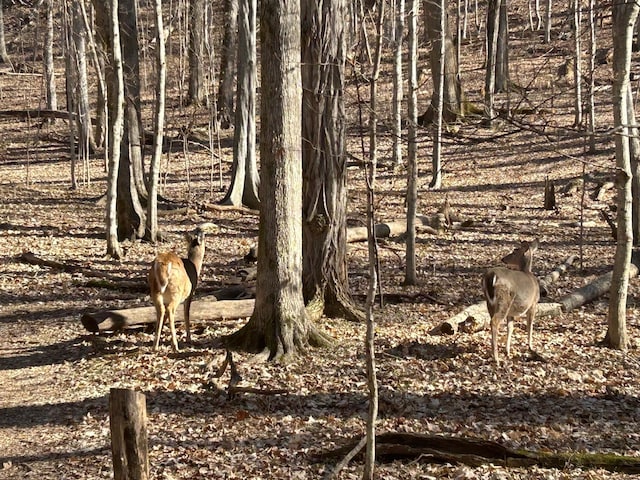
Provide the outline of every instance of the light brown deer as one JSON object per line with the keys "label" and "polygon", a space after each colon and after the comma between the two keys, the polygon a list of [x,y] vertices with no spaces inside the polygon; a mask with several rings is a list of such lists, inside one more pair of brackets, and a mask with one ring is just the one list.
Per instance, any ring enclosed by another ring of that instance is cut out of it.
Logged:
{"label": "light brown deer", "polygon": [[200,226],[190,233],[185,234],[185,238],[188,243],[188,254],[186,259],[182,259],[172,252],[159,253],[153,262],[149,271],[148,278],[151,299],[155,307],[157,320],[155,339],[153,349],[157,351],[164,322],[168,322],[170,327],[173,350],[179,352],[175,326],[175,313],[179,304],[184,303],[184,318],[186,329],[187,342],[191,342],[190,325],[190,308],[194,292],[201,272],[205,249],[205,231],[214,231],[217,227],[213,224],[207,223]]}
{"label": "light brown deer", "polygon": [[532,339],[533,325],[540,294],[538,281],[531,271],[533,253],[538,248],[538,240],[531,242],[522,242],[520,247],[501,260],[511,268],[499,267],[493,267],[485,272],[482,283],[488,309],[491,319],[491,331],[493,358],[496,364],[499,364],[498,347],[498,331],[501,323],[506,319],[507,327],[506,354],[510,358],[510,348],[513,329],[513,322],[516,317],[526,316],[527,321],[528,341],[529,352],[538,358],[542,358],[533,349]]}

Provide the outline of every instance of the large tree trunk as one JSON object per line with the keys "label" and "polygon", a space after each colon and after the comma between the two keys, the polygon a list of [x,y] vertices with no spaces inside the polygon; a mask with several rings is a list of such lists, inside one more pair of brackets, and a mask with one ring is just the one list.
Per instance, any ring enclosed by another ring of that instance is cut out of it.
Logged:
{"label": "large tree trunk", "polygon": [[207,101],[205,82],[205,31],[207,23],[206,18],[206,5],[205,0],[190,0],[189,7],[189,48],[188,52],[189,62],[189,87],[187,100],[188,104],[197,105],[205,105]]}
{"label": "large tree trunk", "polygon": [[303,113],[302,133],[303,183],[303,288],[305,301],[314,320],[324,313],[355,319],[364,318],[350,297],[346,255],[346,228],[347,176],[345,146],[344,77],[345,57],[344,20],[346,16],[344,0],[325,0],[321,2],[305,0],[302,9],[302,24],[305,34],[302,51]]}
{"label": "large tree trunk", "polygon": [[622,0],[614,5],[613,14],[614,58],[614,83],[613,87],[614,103],[614,124],[619,130],[615,138],[616,148],[616,184],[618,192],[617,199],[617,243],[611,288],[608,318],[608,328],[605,341],[613,348],[626,349],[628,341],[626,326],[626,313],[629,265],[631,259],[633,235],[631,217],[631,183],[632,177],[630,155],[628,105],[627,107],[632,47],[633,27],[637,18],[640,5],[633,0]]}
{"label": "large tree trunk", "polygon": [[[139,217],[144,225],[144,211],[140,205],[140,199],[146,202],[148,195],[144,175],[143,155],[142,146],[143,133],[141,115],[140,76],[139,48],[137,32],[137,15],[136,0],[119,0],[119,13],[122,43],[123,68],[125,85],[125,126],[128,148],[122,152],[127,154],[122,159],[131,165],[130,169],[131,181],[136,190],[132,189],[130,204],[135,206],[135,212],[127,212],[127,216],[134,218]],[[137,237],[141,237],[144,233],[143,229],[138,231]]]}
{"label": "large tree trunk", "polygon": [[327,340],[307,317],[302,292],[302,229],[301,224],[302,202],[301,120],[300,31],[300,7],[298,1],[276,0],[264,0],[261,5],[261,15],[262,105],[260,146],[261,160],[261,176],[260,197],[269,208],[261,208],[259,234],[255,310],[249,321],[243,328],[226,338],[227,347],[257,353],[267,350],[270,358],[292,355],[311,345],[322,345]]}
{"label": "large tree trunk", "polygon": [[240,0],[238,43],[237,97],[235,117],[234,142],[234,153],[230,188],[222,203],[229,205],[239,206],[244,205],[252,209],[259,209],[260,204],[258,192],[259,182],[259,176],[256,159],[256,123],[255,114],[257,73],[256,72],[256,16],[257,4],[256,0]]}
{"label": "large tree trunk", "polygon": [[121,156],[118,174],[118,196],[117,200],[118,232],[119,240],[140,238],[144,238],[145,224],[145,213],[140,200],[141,195],[146,202],[147,194],[144,179],[141,142],[142,136],[140,102],[139,62],[135,0],[119,0],[120,33],[122,40],[122,51],[125,95],[124,134],[121,146]]}
{"label": "large tree trunk", "polygon": [[238,36],[237,32],[238,18],[238,11],[239,7],[238,0],[225,0],[225,28],[220,65],[220,81],[218,89],[218,115],[222,128],[229,128],[233,114],[234,84],[237,46]]}
{"label": "large tree trunk", "polygon": [[[425,0],[423,4],[425,13],[427,36],[431,44],[430,55],[430,63],[434,88],[431,103],[426,112],[418,119],[423,126],[434,122],[438,98],[438,91],[440,83],[440,76],[441,22],[441,7],[439,2]],[[443,117],[444,122],[452,122],[464,115],[462,104],[460,79],[457,78],[457,69],[456,50],[447,27],[445,29],[444,35],[445,41],[444,92],[443,102],[444,106]],[[446,12],[444,25],[447,25]]]}

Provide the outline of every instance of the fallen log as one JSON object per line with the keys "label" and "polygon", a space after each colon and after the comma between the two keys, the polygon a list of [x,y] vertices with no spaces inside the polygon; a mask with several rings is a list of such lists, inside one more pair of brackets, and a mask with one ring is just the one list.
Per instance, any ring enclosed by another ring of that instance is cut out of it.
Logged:
{"label": "fallen log", "polygon": [[[466,308],[461,312],[450,318],[430,331],[430,334],[435,335],[441,334],[452,335],[460,331],[466,333],[474,333],[483,330],[489,326],[490,318],[485,301],[472,305]],[[558,303],[539,303],[536,313],[536,318],[540,318],[548,316],[556,316],[562,314],[562,306]]]}
{"label": "fallen log", "polygon": [[[563,297],[558,301],[562,308],[563,313],[569,312],[609,292],[611,285],[611,281],[613,273],[612,271],[598,277],[590,283],[582,287]],[[632,262],[629,267],[629,279],[638,275],[638,267]]]}
{"label": "fallen log", "polygon": [[[477,304],[467,307],[461,312],[450,318],[432,330],[430,334],[442,334],[451,335],[460,331],[466,333],[474,333],[482,330],[488,327],[490,319],[487,309],[485,300]],[[577,257],[572,255],[550,273],[540,280],[540,291],[543,296],[547,295],[548,287],[558,279],[575,261]],[[559,303],[539,303],[536,318],[560,315],[563,311]]]}
{"label": "fallen log", "polygon": [[548,295],[549,286],[557,281],[561,275],[565,273],[568,268],[573,265],[577,258],[577,255],[570,255],[564,262],[543,278],[539,280],[540,290],[541,296],[544,297]]}
{"label": "fallen log", "polygon": [[[81,318],[82,325],[89,331],[95,333],[110,332],[132,327],[155,323],[156,315],[154,306],[86,313]],[[205,297],[191,303],[191,319],[211,320],[244,318],[252,315],[254,307],[254,299],[238,300],[218,300],[214,297]],[[178,308],[175,319],[179,322],[183,321],[183,308]]]}
{"label": "fallen log", "polygon": [[[481,439],[412,433],[403,433],[389,432],[376,435],[376,460],[388,462],[412,459],[434,463],[450,463],[477,466],[491,464],[507,467],[528,467],[536,465],[545,468],[555,468],[565,470],[570,466],[577,468],[602,469],[630,474],[640,473],[640,458],[609,453],[530,451],[532,450],[515,450],[504,446],[496,442]],[[314,457],[318,461],[342,457],[353,449],[358,442],[354,440],[350,444]]]}
{"label": "fallen log", "polygon": [[[402,235],[406,232],[406,218],[404,220],[375,224],[375,232],[376,238],[384,238]],[[446,219],[444,214],[439,213],[432,216],[416,215],[416,227],[421,227],[429,230],[430,233],[439,232],[445,228]],[[367,240],[367,227],[349,227],[347,230],[347,242],[358,242]]]}

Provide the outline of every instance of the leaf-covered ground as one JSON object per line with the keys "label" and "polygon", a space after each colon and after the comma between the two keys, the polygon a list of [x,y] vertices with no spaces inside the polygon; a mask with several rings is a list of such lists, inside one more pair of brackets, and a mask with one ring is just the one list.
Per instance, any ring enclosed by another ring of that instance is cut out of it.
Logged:
{"label": "leaf-covered ground", "polygon": [[[125,260],[116,263],[105,256],[103,194],[106,180],[100,156],[91,160],[91,180],[70,191],[67,128],[61,121],[52,126],[4,117],[0,121],[0,323],[0,479],[108,478],[112,477],[107,396],[111,387],[132,387],[146,394],[152,478],[318,478],[334,465],[313,460],[318,454],[341,446],[364,432],[367,399],[363,344],[365,326],[336,319],[323,319],[323,329],[335,339],[334,347],[311,352],[284,365],[240,355],[237,359],[245,387],[287,390],[279,395],[242,394],[231,400],[226,395],[228,376],[213,378],[224,357],[218,339],[242,326],[246,320],[211,321],[197,317],[194,341],[179,354],[172,354],[166,332],[159,353],[151,352],[152,334],[135,331],[93,337],[79,324],[83,312],[149,305],[148,295],[133,290],[96,287],[91,276],[23,263],[19,255],[28,251],[46,259],[79,265],[90,271],[141,282],[156,252],[171,249],[183,252],[181,234],[203,220],[220,224],[221,233],[208,238],[202,289],[210,290],[233,283],[258,229],[255,214],[205,208],[223,196],[215,182],[212,187],[209,154],[203,149],[191,144],[187,164],[181,146],[169,156],[164,196],[190,204],[189,213],[162,217],[161,225],[170,235],[170,242],[156,247],[142,242],[125,242]],[[598,137],[598,155],[583,155],[584,139],[572,132],[571,94],[553,76],[570,44],[555,45],[545,57],[535,47],[539,36],[517,30],[519,16],[515,9],[513,79],[521,85],[529,84],[528,100],[544,107],[539,115],[521,118],[547,128],[541,134],[502,122],[492,131],[482,130],[475,119],[444,138],[445,181],[442,191],[428,191],[431,139],[428,130],[421,130],[419,212],[434,215],[447,193],[454,208],[471,226],[435,235],[420,232],[417,249],[420,284],[414,287],[402,287],[405,247],[401,239],[380,240],[382,288],[390,301],[376,311],[376,344],[380,398],[379,430],[453,435],[494,440],[510,447],[565,452],[611,452],[640,457],[640,375],[637,279],[630,282],[628,322],[631,348],[625,353],[597,346],[606,331],[607,301],[604,297],[571,313],[537,322],[533,342],[548,363],[526,361],[524,325],[516,327],[512,359],[498,368],[491,363],[488,331],[441,336],[428,333],[444,320],[481,299],[480,275],[523,239],[540,238],[541,247],[534,261],[534,272],[544,275],[571,255],[581,252],[580,203],[584,201],[583,261],[555,283],[549,296],[556,299],[610,269],[615,245],[598,211],[614,203],[612,191],[599,201],[592,196],[597,183],[612,177],[613,145],[611,137]],[[377,465],[378,478],[471,479],[632,478],[599,470],[479,467],[408,461]],[[381,130],[381,163],[377,186],[376,209],[379,221],[403,218],[405,170],[389,167],[390,133]],[[0,76],[0,109],[28,108],[40,94],[38,77],[5,75]],[[364,171],[355,164],[349,168],[350,225],[360,225],[364,209]],[[348,247],[352,292],[360,296],[366,291],[367,248],[357,242]],[[542,210],[545,177],[555,180],[558,191],[558,212]],[[610,90],[598,93],[600,130],[611,127]],[[222,132],[222,172],[226,184],[230,168],[232,132]],[[174,103],[169,122],[170,135],[194,117]],[[469,98],[477,102],[482,71],[467,71]],[[347,108],[355,123],[358,101],[352,81],[347,96]],[[350,151],[356,159],[363,157],[356,127],[350,130]],[[561,190],[583,174],[583,161],[587,177],[584,200],[581,188]],[[355,459],[339,478],[359,478],[362,464]],[[612,75],[605,64],[598,72],[602,85],[607,85]],[[421,105],[427,105],[429,84],[421,92]],[[190,188],[186,184],[185,165],[190,165]],[[558,92],[552,103],[550,90]]]}

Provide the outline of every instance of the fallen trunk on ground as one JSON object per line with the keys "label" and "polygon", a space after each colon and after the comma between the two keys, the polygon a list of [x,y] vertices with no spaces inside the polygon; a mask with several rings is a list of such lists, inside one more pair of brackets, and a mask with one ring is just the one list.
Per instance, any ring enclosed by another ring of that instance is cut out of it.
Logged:
{"label": "fallen trunk on ground", "polygon": [[[475,466],[490,464],[508,467],[529,467],[535,465],[546,468],[555,468],[563,470],[570,466],[577,468],[604,469],[610,471],[631,474],[640,473],[640,458],[606,453],[567,452],[561,453],[510,449],[496,442],[486,440],[411,433],[399,433],[392,432],[376,435],[376,459],[380,461],[408,460],[412,459],[434,463],[454,463]],[[318,457],[319,461],[331,458],[339,458],[349,453],[358,442],[354,440],[351,444],[325,453]]]}
{"label": "fallen trunk on ground", "polygon": [[[155,323],[157,318],[154,306],[105,311],[84,314],[81,319],[82,324],[88,331],[96,333],[100,332],[115,331],[136,326]],[[205,297],[192,302],[190,311],[192,322],[196,319],[206,320],[231,319],[250,317],[254,308],[254,299],[236,300],[219,300],[215,297]],[[183,321],[183,308],[178,308],[176,315],[176,321]]]}
{"label": "fallen trunk on ground", "polygon": [[[429,333],[434,334],[444,334],[451,335],[461,331],[467,333],[474,333],[482,330],[488,327],[490,319],[485,300],[481,302],[470,306],[459,313],[445,321]],[[562,309],[560,303],[539,303],[535,318],[550,316],[556,316],[562,314]]]}
{"label": "fallen trunk on ground", "polygon": [[[609,272],[599,277],[590,283],[561,298],[558,302],[561,304],[563,312],[569,312],[609,292],[611,285],[611,281],[613,272]],[[629,268],[629,279],[638,275],[638,267],[632,262]]]}

